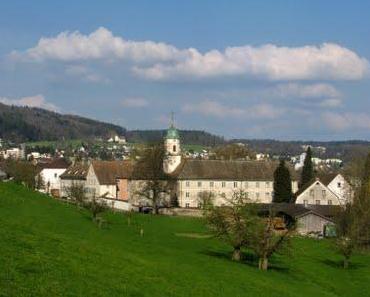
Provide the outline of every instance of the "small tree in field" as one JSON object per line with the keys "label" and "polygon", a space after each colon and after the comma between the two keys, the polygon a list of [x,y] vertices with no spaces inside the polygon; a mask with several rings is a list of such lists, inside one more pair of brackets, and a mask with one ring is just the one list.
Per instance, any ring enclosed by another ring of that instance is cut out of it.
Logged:
{"label": "small tree in field", "polygon": [[65,190],[67,197],[68,198],[75,202],[79,207],[82,207],[84,204],[87,198],[86,195],[86,189],[83,184],[77,183],[72,183],[70,187],[65,188]]}
{"label": "small tree in field", "polygon": [[349,203],[338,211],[335,217],[336,229],[337,237],[335,242],[337,249],[344,258],[343,261],[343,267],[348,269],[350,262],[350,258],[355,250],[364,249],[368,249],[370,245],[370,155],[369,153],[362,170],[362,177],[359,186],[355,188],[355,193],[353,203]]}
{"label": "small tree in field", "polygon": [[292,185],[291,178],[289,170],[285,165],[285,161],[281,160],[279,165],[275,171],[274,174],[274,194],[273,201],[278,203],[287,202],[285,203],[289,203],[291,202],[292,194]]}
{"label": "small tree in field", "polygon": [[289,240],[295,229],[294,224],[287,226],[285,230],[279,231],[275,230],[275,222],[276,218],[273,210],[270,209],[267,217],[260,217],[256,220],[254,225],[248,229],[248,247],[250,247],[259,258],[259,262],[258,266],[260,270],[267,270],[269,266],[269,260],[272,255],[282,250],[287,244]]}
{"label": "small tree in field", "polygon": [[100,215],[108,209],[108,205],[107,204],[103,199],[93,196],[93,197],[84,203],[84,207],[90,211],[92,216],[92,220],[98,224],[100,228],[103,221]]}
{"label": "small tree in field", "polygon": [[207,222],[215,236],[232,246],[233,249],[232,260],[237,261],[241,261],[241,248],[246,245],[248,238],[248,230],[254,223],[256,216],[254,209],[250,203],[248,206],[249,200],[245,192],[241,190],[233,194],[232,198],[227,200],[229,205],[222,207],[210,207],[205,214]]}

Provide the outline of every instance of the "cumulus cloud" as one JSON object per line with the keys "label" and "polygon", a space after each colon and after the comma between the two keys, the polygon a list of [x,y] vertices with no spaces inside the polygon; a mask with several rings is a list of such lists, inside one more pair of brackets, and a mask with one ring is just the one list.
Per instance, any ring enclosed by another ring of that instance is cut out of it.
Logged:
{"label": "cumulus cloud", "polygon": [[128,108],[141,108],[145,107],[149,105],[149,103],[146,99],[142,98],[126,98],[121,101],[121,105]]}
{"label": "cumulus cloud", "polygon": [[16,99],[12,99],[5,97],[0,97],[0,102],[8,105],[23,106],[34,107],[41,108],[53,111],[58,111],[59,109],[57,106],[51,103],[46,101],[45,97],[43,95],[39,94],[39,95],[24,97]]}
{"label": "cumulus cloud", "polygon": [[23,52],[14,52],[14,56],[38,61],[53,60],[67,61],[96,60],[125,60],[131,63],[132,71],[139,76],[154,80],[167,80],[208,78],[224,76],[240,76],[272,80],[356,80],[361,79],[368,73],[369,63],[366,59],[359,56],[353,51],[334,43],[326,43],[317,46],[313,45],[298,47],[286,47],[268,44],[257,47],[247,45],[234,47],[228,47],[222,51],[213,49],[203,53],[194,48],[180,49],[172,45],[160,42],[148,41],[131,41],[115,35],[105,28],[101,27],[89,35],[85,35],[77,31],[73,32],[63,32],[55,37],[41,38],[36,46]]}
{"label": "cumulus cloud", "polygon": [[[143,62],[148,61],[166,61],[181,57],[181,52],[173,46],[162,43],[158,43],[151,41],[136,41],[124,40],[123,38],[115,36],[107,28],[100,27],[95,31],[88,35],[84,35],[77,31],[73,32],[63,32],[55,37],[46,38],[46,37],[41,38],[36,46],[27,50],[23,54],[24,57],[40,61],[49,59],[67,61],[73,61],[95,59],[124,59]],[[13,52],[16,56],[22,55],[22,53]]]}
{"label": "cumulus cloud", "polygon": [[221,118],[228,117],[238,117],[236,118],[245,117],[255,119],[274,119],[278,117],[284,113],[284,109],[273,106],[269,104],[257,104],[247,108],[233,107],[227,106],[218,102],[210,100],[206,100],[193,104],[187,104],[183,106],[182,111],[188,113],[198,113],[207,116],[217,117]]}
{"label": "cumulus cloud", "polygon": [[370,129],[370,115],[363,113],[353,113],[351,112],[343,113],[327,112],[322,114],[322,119],[329,129],[337,132],[340,131],[344,131],[352,129]]}
{"label": "cumulus cloud", "polygon": [[212,50],[203,54],[194,49],[189,49],[187,59],[173,63],[158,63],[150,67],[136,67],[134,70],[137,74],[150,79],[159,80],[175,79],[179,77],[187,77],[204,78],[220,76],[229,76],[233,75],[248,76],[270,80],[315,80],[319,79],[332,80],[357,80],[362,78],[369,72],[369,64],[367,60],[358,56],[355,52],[336,44],[326,43],[320,46],[306,46],[293,48],[285,47],[280,47],[270,44],[258,47],[247,46],[237,47],[229,47],[223,52],[216,50]]}

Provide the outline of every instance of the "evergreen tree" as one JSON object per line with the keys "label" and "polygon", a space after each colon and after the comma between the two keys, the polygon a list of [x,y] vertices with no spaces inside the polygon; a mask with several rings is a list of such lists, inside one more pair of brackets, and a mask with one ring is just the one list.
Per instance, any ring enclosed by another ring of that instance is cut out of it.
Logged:
{"label": "evergreen tree", "polygon": [[303,187],[313,179],[314,175],[312,160],[312,152],[310,147],[308,147],[306,152],[306,156],[304,161],[304,165],[302,171],[300,185],[301,189]]}
{"label": "evergreen tree", "polygon": [[285,165],[285,161],[281,160],[279,165],[275,171],[274,174],[274,193],[273,202],[281,203],[284,202],[288,203],[291,202],[292,194],[292,187],[291,178],[289,170]]}

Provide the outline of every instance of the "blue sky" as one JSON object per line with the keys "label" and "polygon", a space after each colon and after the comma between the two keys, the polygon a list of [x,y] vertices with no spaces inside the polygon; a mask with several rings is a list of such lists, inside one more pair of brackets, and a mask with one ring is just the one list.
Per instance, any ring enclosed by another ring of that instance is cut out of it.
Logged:
{"label": "blue sky", "polygon": [[78,114],[122,125],[128,128],[156,129],[167,127],[170,112],[175,111],[177,126],[186,129],[202,129],[228,137],[331,140],[348,139],[370,139],[369,63],[370,59],[370,1],[197,1],[1,1],[0,9],[0,101],[10,104],[37,106],[68,113]]}

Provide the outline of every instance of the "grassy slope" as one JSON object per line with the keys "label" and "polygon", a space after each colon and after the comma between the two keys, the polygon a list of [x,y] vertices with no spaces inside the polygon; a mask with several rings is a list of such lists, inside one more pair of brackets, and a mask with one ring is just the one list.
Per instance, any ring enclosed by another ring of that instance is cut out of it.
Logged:
{"label": "grassy slope", "polygon": [[[121,214],[107,214],[110,223],[108,227],[100,230],[91,221],[87,213],[78,210],[73,206],[61,203],[39,194],[30,192],[20,186],[0,183],[0,296],[260,296],[369,296],[370,288],[370,255],[355,256],[353,269],[345,271],[338,267],[338,258],[325,241],[319,241],[298,239],[294,242],[295,252],[290,256],[281,256],[274,258],[274,268],[266,273],[260,272],[250,263],[232,263],[228,258],[230,250],[215,240],[207,238],[194,238],[179,235],[207,232],[201,222],[196,219],[142,216],[138,215],[133,216],[131,226],[127,225],[127,217]],[[140,237],[140,228],[144,228],[144,236]]]}

